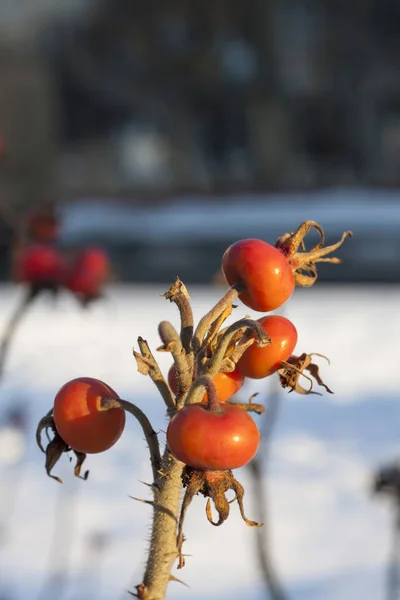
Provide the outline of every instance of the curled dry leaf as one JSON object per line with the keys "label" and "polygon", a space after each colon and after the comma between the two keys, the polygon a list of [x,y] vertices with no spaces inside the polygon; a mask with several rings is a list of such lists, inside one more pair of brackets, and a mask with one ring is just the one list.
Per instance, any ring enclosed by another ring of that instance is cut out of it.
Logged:
{"label": "curled dry leaf", "polygon": [[146,376],[149,375],[150,370],[152,367],[152,363],[149,359],[145,358],[140,354],[133,350],[133,354],[136,360],[138,369],[138,372]]}
{"label": "curled dry leaf", "polygon": [[222,362],[221,367],[221,371],[228,372],[234,371],[238,362],[243,355],[247,348],[251,346],[255,342],[255,338],[248,338],[247,336],[243,336],[232,348],[228,348],[226,355]]}
{"label": "curled dry leaf", "polygon": [[220,315],[212,322],[206,335],[204,345],[211,349],[215,347],[218,342],[214,343],[216,337],[221,334],[220,329],[225,320],[231,315],[232,311],[232,304],[228,304],[224,309]]}
{"label": "curled dry leaf", "polygon": [[[313,385],[312,379],[308,375],[304,373],[306,369],[320,386],[324,387],[327,392],[333,394],[333,391],[324,383],[319,374],[319,366],[312,362],[312,356],[320,356],[324,358],[329,362],[327,358],[320,354],[314,353],[304,353],[299,356],[292,355],[287,361],[282,362],[282,367],[278,370],[281,386],[284,388],[290,388],[289,392],[295,391],[300,394],[312,394],[321,395],[320,393],[312,391]],[[310,383],[309,389],[304,388],[299,382],[301,376],[305,377]]]}
{"label": "curled dry leaf", "polygon": [[175,281],[171,286],[168,291],[163,294],[164,297],[172,302],[173,302],[175,297],[181,294],[187,298],[189,300],[190,296],[186,286],[185,285],[180,279],[178,276]]}

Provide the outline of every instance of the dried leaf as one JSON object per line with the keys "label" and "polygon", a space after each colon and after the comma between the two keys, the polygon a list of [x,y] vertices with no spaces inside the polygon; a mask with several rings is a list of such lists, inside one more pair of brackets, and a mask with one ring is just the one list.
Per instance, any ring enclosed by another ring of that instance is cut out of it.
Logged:
{"label": "dried leaf", "polygon": [[177,277],[175,282],[171,285],[170,289],[165,293],[162,295],[167,299],[169,299],[172,303],[174,300],[174,296],[181,294],[185,296],[189,300],[190,296],[186,287],[179,277]]}
{"label": "dried leaf", "polygon": [[246,336],[242,337],[229,353],[229,348],[223,361],[220,370],[226,372],[231,372],[235,369],[238,362],[246,350],[256,341],[254,337],[249,338]]}
{"label": "dried leaf", "polygon": [[138,372],[142,374],[147,376],[149,373],[152,367],[152,363],[150,359],[145,358],[139,353],[133,350],[133,354],[136,360],[138,369]]}
{"label": "dried leaf", "polygon": [[176,345],[176,343],[175,341],[171,341],[167,344],[164,344],[156,348],[157,351],[162,352],[173,352]]}
{"label": "dried leaf", "polygon": [[[324,383],[319,374],[319,366],[312,362],[312,356],[318,354],[314,353],[309,354],[304,353],[300,356],[291,356],[287,362],[282,362],[282,366],[278,371],[280,382],[283,388],[290,388],[289,392],[296,392],[303,395],[312,394],[321,395],[320,393],[312,391],[313,385],[312,379],[303,371],[308,371],[310,374],[320,386],[324,387],[328,393],[333,393],[328,386]],[[309,389],[304,388],[299,382],[301,376],[307,379],[310,383]]]}
{"label": "dried leaf", "polygon": [[232,305],[230,304],[225,307],[224,311],[212,322],[210,327],[207,333],[205,341],[205,345],[211,348],[215,346],[214,342],[217,335],[222,325],[225,321],[232,313]]}
{"label": "dried leaf", "polygon": [[319,368],[317,364],[311,363],[307,368],[307,369],[320,386],[324,387],[327,392],[331,394],[335,393],[324,383],[319,375]]}
{"label": "dried leaf", "polygon": [[[252,403],[250,398],[249,403],[234,402],[228,401],[228,403],[241,409],[247,412],[254,412],[259,415],[261,415],[265,412],[265,408],[264,405],[256,403]],[[255,397],[258,394],[254,394]]]}

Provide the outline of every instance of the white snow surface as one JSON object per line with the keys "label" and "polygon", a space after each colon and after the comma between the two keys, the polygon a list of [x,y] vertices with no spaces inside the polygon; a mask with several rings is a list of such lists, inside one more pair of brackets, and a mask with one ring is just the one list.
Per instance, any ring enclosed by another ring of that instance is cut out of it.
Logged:
{"label": "white snow surface", "polygon": [[[70,599],[123,599],[125,589],[141,581],[148,543],[151,508],[128,497],[150,498],[149,489],[142,483],[150,480],[151,470],[141,428],[129,416],[123,437],[109,452],[87,457],[88,481],[74,479],[71,464],[65,455],[53,471],[65,480],[62,486],[45,475],[43,455],[35,445],[34,435],[37,421],[50,409],[56,391],[69,379],[85,375],[103,379],[122,396],[145,409],[164,444],[166,423],[164,406],[151,381],[138,373],[131,351],[139,334],[155,349],[159,344],[156,325],[165,318],[179,325],[177,308],[162,298],[163,285],[111,287],[107,300],[84,312],[71,297],[62,295],[55,304],[48,297],[39,300],[23,322],[12,345],[0,391],[0,405],[2,412],[14,402],[26,401],[30,422],[26,454],[17,469],[6,460],[0,465],[0,523],[6,521],[6,542],[0,546],[0,599],[56,598],[56,594],[42,592],[49,575],[62,565],[68,577],[63,597]],[[366,600],[382,597],[390,536],[391,517],[387,503],[374,499],[370,491],[371,472],[387,460],[397,458],[400,450],[400,421],[398,347],[400,332],[400,287],[321,287],[298,291],[278,313],[291,318],[299,332],[297,352],[317,352],[330,356],[330,366],[318,358],[323,377],[336,394],[306,397],[282,392],[280,417],[274,433],[268,470],[269,540],[275,565],[291,599]],[[265,594],[255,551],[255,531],[244,524],[234,503],[228,521],[216,529],[206,522],[204,497],[195,497],[185,523],[187,566],[174,574],[189,585],[190,589],[172,581],[167,598],[218,599],[261,599]],[[193,286],[190,290],[196,321],[219,299],[222,289]],[[4,285],[0,290],[0,331],[4,328],[22,290]],[[245,467],[235,473],[246,489],[245,506],[249,518],[257,518],[251,482]],[[89,537],[97,531],[109,535],[109,542],[101,558],[88,554]],[[274,379],[246,384],[241,398],[260,391],[260,401],[266,401]],[[239,303],[231,320],[247,315],[261,317]],[[166,374],[171,360],[165,353],[156,354]],[[58,514],[58,543],[54,546],[54,527]]]}

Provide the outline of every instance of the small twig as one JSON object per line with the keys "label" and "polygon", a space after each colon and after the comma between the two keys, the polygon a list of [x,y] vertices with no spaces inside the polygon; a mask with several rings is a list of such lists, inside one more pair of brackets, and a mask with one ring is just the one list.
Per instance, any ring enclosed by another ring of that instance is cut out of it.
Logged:
{"label": "small twig", "polygon": [[204,374],[199,376],[194,380],[186,398],[186,404],[191,404],[195,403],[200,402],[205,390],[206,390],[210,408],[214,406],[215,408],[218,404],[218,398],[214,381],[208,374]]}
{"label": "small twig", "polygon": [[200,321],[195,331],[192,344],[195,352],[199,350],[208,331],[212,323],[223,313],[227,306],[230,306],[237,297],[240,292],[240,287],[236,285],[230,288],[222,298]]}
{"label": "small twig", "polygon": [[32,304],[36,296],[31,290],[25,291],[25,293],[21,301],[12,315],[7,325],[0,344],[0,378],[3,374],[5,363],[10,345],[18,326]]}
{"label": "small twig", "polygon": [[164,295],[164,297],[177,305],[180,313],[181,326],[180,337],[182,344],[187,356],[192,356],[192,341],[194,326],[194,321],[192,309],[189,300],[190,297],[186,287],[181,280],[177,277],[176,281]]}
{"label": "small twig", "polygon": [[214,382],[212,378],[208,375],[201,375],[195,380],[194,385],[191,389],[197,390],[203,388],[205,389],[207,395],[208,407],[210,411],[216,412],[220,412],[217,390]]}
{"label": "small twig", "polygon": [[394,509],[395,511],[393,529],[392,545],[390,553],[387,576],[387,600],[398,600],[400,589],[400,514],[400,505],[397,499]]}
{"label": "small twig", "polygon": [[205,373],[209,375],[214,376],[220,371],[222,363],[225,357],[225,354],[232,339],[235,334],[242,329],[244,334],[246,330],[252,331],[257,335],[256,343],[263,348],[272,342],[259,322],[251,319],[241,319],[228,327],[223,335],[220,339],[211,359],[205,369]]}
{"label": "small twig", "polygon": [[158,477],[158,473],[161,467],[161,458],[159,444],[157,434],[154,430],[148,418],[142,410],[130,402],[121,399],[105,398],[101,398],[101,409],[106,411],[116,407],[121,408],[128,412],[136,418],[142,427],[149,449],[154,481],[155,482]]}
{"label": "small twig", "polygon": [[74,539],[75,529],[75,519],[77,495],[78,488],[74,485],[66,494],[65,489],[60,485],[59,495],[57,501],[53,533],[49,555],[49,563],[47,569],[45,580],[37,596],[37,600],[51,600],[54,598],[61,598],[68,583],[68,579],[70,574],[70,565],[71,551]]}
{"label": "small twig", "polygon": [[162,321],[159,325],[158,329],[160,337],[163,343],[162,347],[157,350],[171,352],[175,365],[177,385],[176,405],[177,405],[178,410],[184,403],[186,395],[191,385],[193,374],[193,369],[188,365],[180,337],[172,324],[167,321]]}
{"label": "small twig", "polygon": [[139,336],[138,342],[140,354],[134,351],[133,352],[137,362],[139,372],[145,375],[149,375],[159,391],[167,407],[169,414],[174,414],[176,409],[174,396],[167,383],[160,369],[158,364],[153,355],[146,340]]}
{"label": "small twig", "polygon": [[263,461],[265,470],[268,462],[270,452],[272,431],[277,421],[280,403],[279,389],[272,390],[263,422],[262,432],[262,438],[263,450],[261,456],[255,458],[248,465],[253,478],[254,492],[254,497],[257,503],[259,515],[265,527],[256,534],[257,554],[260,566],[268,593],[272,600],[287,600],[286,594],[279,579],[272,562],[269,545],[270,543],[268,525],[268,501],[265,486],[262,478],[261,457]]}

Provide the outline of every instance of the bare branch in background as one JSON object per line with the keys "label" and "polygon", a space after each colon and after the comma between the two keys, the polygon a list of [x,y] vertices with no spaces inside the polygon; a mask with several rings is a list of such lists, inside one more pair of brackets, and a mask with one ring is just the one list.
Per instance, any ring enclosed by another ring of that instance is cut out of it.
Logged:
{"label": "bare branch in background", "polygon": [[34,300],[36,295],[32,293],[32,289],[24,292],[24,295],[21,302],[18,305],[7,325],[0,343],[0,377],[3,375],[6,361],[11,343],[14,337],[16,331]]}
{"label": "bare branch in background", "polygon": [[271,441],[273,430],[278,418],[280,403],[279,384],[274,382],[273,387],[269,396],[261,428],[262,444],[262,448],[257,457],[250,462],[248,466],[252,477],[254,492],[253,496],[255,500],[258,517],[264,524],[263,528],[255,532],[257,555],[261,572],[263,576],[267,595],[273,600],[287,600],[287,596],[272,561],[269,524],[270,520],[270,514],[266,486],[268,461],[270,456],[271,446]]}
{"label": "bare branch in background", "polygon": [[392,541],[389,553],[386,584],[386,596],[387,600],[398,600],[400,596],[400,465],[396,463],[385,466],[378,470],[373,479],[373,494],[387,496],[391,502],[391,507],[393,512]]}

